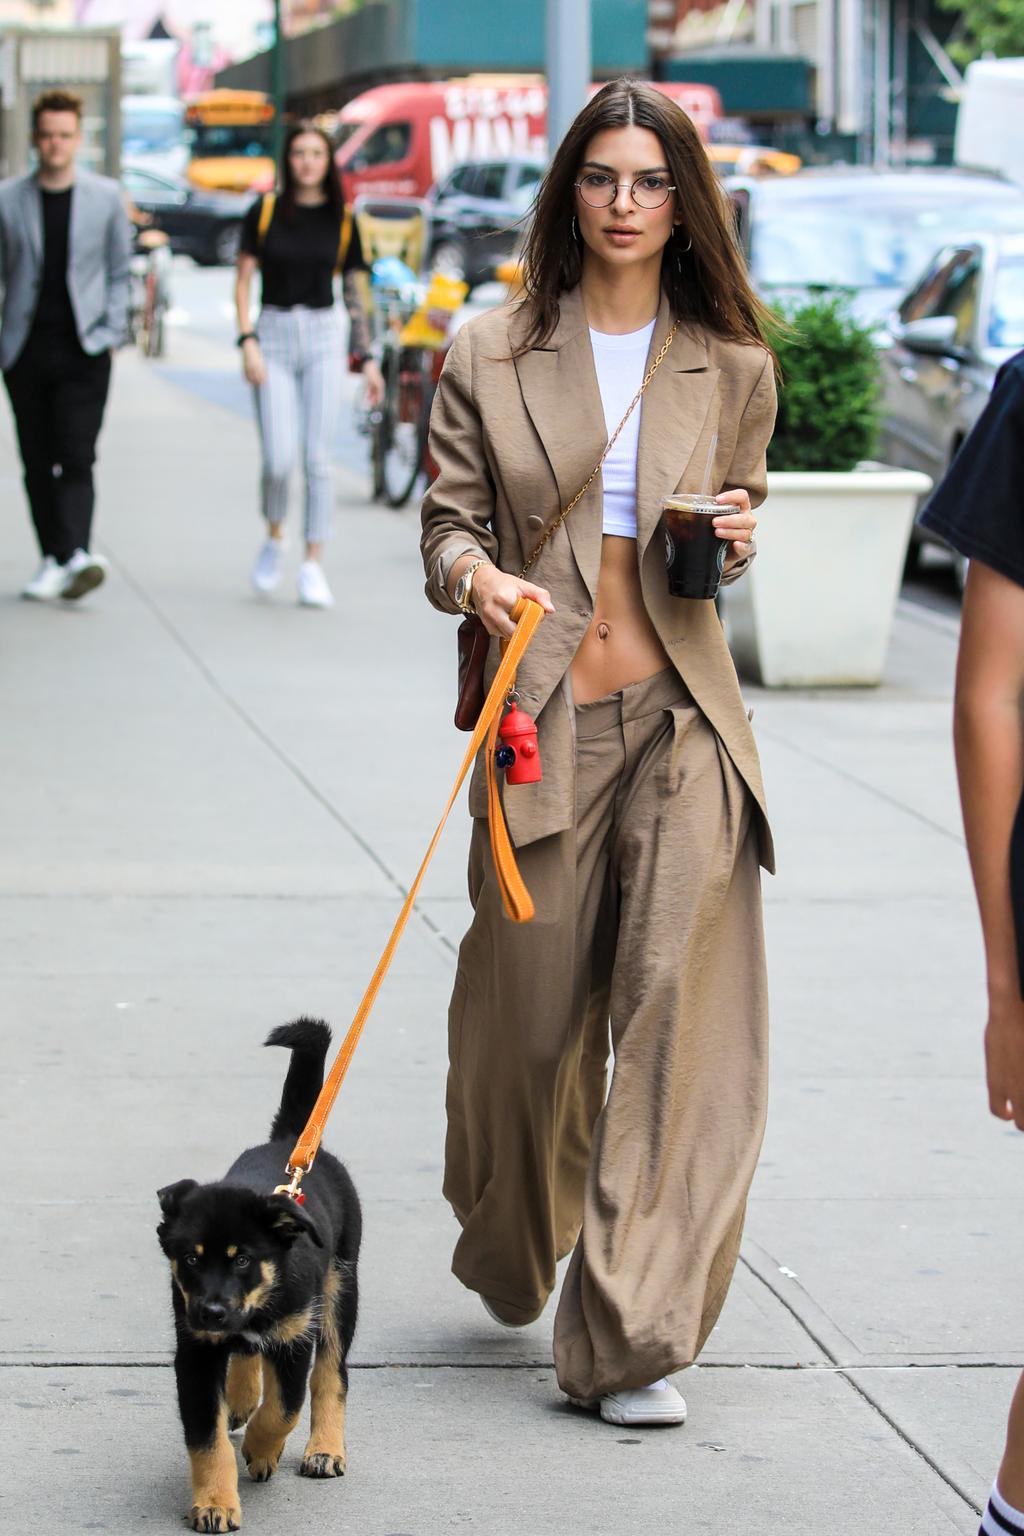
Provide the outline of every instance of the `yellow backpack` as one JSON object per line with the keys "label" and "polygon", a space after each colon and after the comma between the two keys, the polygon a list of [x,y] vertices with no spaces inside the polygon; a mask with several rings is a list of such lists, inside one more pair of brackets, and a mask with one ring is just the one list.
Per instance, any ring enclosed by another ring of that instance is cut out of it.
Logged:
{"label": "yellow backpack", "polygon": [[[262,251],[268,230],[273,217],[276,201],[276,193],[265,193],[262,198],[258,224],[257,237],[258,249]],[[344,209],[340,232],[338,252],[334,271],[341,273],[351,242],[352,228],[352,216],[347,204]]]}

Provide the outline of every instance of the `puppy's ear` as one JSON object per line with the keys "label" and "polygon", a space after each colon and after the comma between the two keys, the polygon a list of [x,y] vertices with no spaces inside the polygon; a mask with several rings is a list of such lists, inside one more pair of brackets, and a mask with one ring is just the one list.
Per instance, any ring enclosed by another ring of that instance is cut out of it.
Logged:
{"label": "puppy's ear", "polygon": [[317,1247],[324,1247],[323,1240],[313,1219],[301,1205],[283,1194],[267,1197],[266,1204],[269,1229],[286,1247],[290,1247],[303,1233],[307,1234]]}
{"label": "puppy's ear", "polygon": [[199,1187],[198,1182],[193,1179],[185,1179],[163,1187],[156,1193],[164,1216],[173,1217],[178,1214],[182,1200],[195,1189]]}

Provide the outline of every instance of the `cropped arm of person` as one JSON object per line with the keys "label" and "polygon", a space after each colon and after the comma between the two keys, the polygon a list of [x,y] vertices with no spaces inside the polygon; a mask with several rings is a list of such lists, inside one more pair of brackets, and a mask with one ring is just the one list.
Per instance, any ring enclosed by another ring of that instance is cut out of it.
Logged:
{"label": "cropped arm of person", "polygon": [[982,924],[988,985],[988,1014],[984,1045],[991,1113],[1024,1129],[1024,1015],[1011,896],[1010,857],[1011,838],[1024,784],[1024,587],[982,563],[971,561],[965,593],[954,707],[954,739],[966,838]]}
{"label": "cropped arm of person", "polygon": [[364,379],[367,405],[372,409],[380,404],[384,396],[384,380],[379,366],[371,353],[372,337],[363,284],[368,280],[368,267],[363,253],[358,223],[353,218],[351,242],[346,256],[342,278],[342,295],[349,318],[349,351]]}
{"label": "cropped arm of person", "polygon": [[251,291],[252,279],[259,265],[257,256],[243,250],[239,254],[237,261],[235,287],[235,301],[238,336],[247,338],[241,343],[243,373],[247,382],[255,386],[261,386],[266,380],[266,367],[258,339],[251,329]]}
{"label": "cropped arm of person", "polygon": [[430,420],[429,449],[439,471],[423,502],[421,548],[427,576],[426,594],[433,605],[445,612],[459,613],[453,594],[459,577],[475,563],[472,591],[473,605],[490,635],[508,637],[516,630],[509,615],[521,595],[535,599],[549,612],[555,612],[548,591],[497,568],[498,547],[491,525],[495,500],[495,486],[488,470],[482,423],[472,395],[472,342],[470,330],[463,326],[454,339],[439,381]]}
{"label": "cropped arm of person", "polygon": [[777,406],[777,399],[772,355],[766,352],[762,369],[740,420],[735,451],[717,500],[729,506],[730,510],[714,519],[717,536],[730,545],[723,567],[722,584],[728,584],[738,579],[749,566],[756,554],[754,534],[757,524],[752,509],[761,505],[767,493],[766,451],[774,428]]}

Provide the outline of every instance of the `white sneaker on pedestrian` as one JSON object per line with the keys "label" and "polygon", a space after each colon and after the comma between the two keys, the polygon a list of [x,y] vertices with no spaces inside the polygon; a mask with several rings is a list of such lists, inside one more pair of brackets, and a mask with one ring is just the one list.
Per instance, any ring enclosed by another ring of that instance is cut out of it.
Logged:
{"label": "white sneaker on pedestrian", "polygon": [[300,566],[298,576],[298,597],[300,605],[326,609],[332,607],[334,599],[319,561],[306,560]]}
{"label": "white sneaker on pedestrian", "polygon": [[480,1299],[483,1306],[489,1317],[504,1328],[514,1330],[529,1326],[541,1314],[531,1317],[526,1317],[520,1320],[514,1320],[500,1315],[495,1306],[487,1297],[481,1294]]}
{"label": "white sneaker on pedestrian", "polygon": [[686,1420],[687,1412],[685,1400],[675,1387],[663,1378],[649,1386],[636,1389],[624,1389],[604,1396],[599,1399],[568,1399],[577,1407],[599,1412],[602,1419],[611,1424],[630,1427],[683,1424]]}
{"label": "white sneaker on pedestrian", "polygon": [[66,577],[65,569],[51,556],[46,556],[33,576],[21,590],[21,598],[40,601],[57,597],[61,593]]}
{"label": "white sneaker on pedestrian", "polygon": [[251,583],[255,591],[262,595],[268,594],[276,588],[281,578],[281,560],[285,545],[283,540],[269,537],[263,542],[251,572]]}
{"label": "white sneaker on pedestrian", "polygon": [[96,588],[105,580],[108,564],[104,558],[80,549],[75,551],[63,568],[64,581],[59,594],[64,600],[76,600]]}

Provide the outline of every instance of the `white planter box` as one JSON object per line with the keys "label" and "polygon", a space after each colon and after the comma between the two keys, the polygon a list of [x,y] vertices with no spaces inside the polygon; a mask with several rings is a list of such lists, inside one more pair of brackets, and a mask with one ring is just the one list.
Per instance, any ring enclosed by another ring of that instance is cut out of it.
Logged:
{"label": "white planter box", "polygon": [[882,679],[894,611],[916,508],[932,482],[922,472],[864,467],[848,473],[778,472],[770,475],[767,501],[759,512],[758,554],[749,571],[736,584],[722,589],[722,608],[730,647],[740,673],[768,687],[877,685]]}

